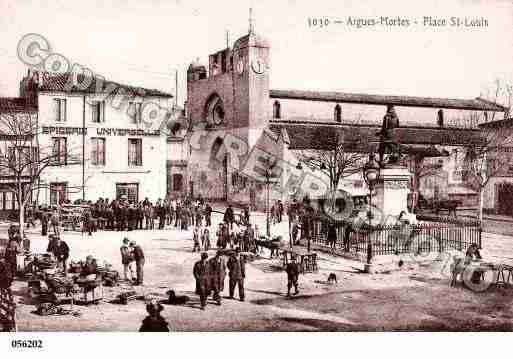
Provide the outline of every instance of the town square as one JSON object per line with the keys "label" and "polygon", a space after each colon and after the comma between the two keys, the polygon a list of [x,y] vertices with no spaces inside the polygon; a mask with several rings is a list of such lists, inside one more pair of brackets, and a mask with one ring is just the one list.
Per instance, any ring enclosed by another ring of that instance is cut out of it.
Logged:
{"label": "town square", "polygon": [[[0,330],[7,332],[424,332],[512,331],[513,323],[513,122],[512,118],[513,80],[510,51],[499,38],[513,40],[511,6],[499,1],[489,8],[479,1],[468,5],[457,2],[446,10],[397,6],[392,12],[378,4],[375,11],[348,2],[321,5],[326,15],[317,15],[311,5],[290,3],[258,5],[226,2],[237,16],[228,16],[216,5],[154,2],[98,4],[98,13],[83,4],[53,4],[47,10],[38,5],[8,1],[0,9],[13,16],[13,26],[2,20],[0,27],[10,38],[0,53],[5,75],[0,81]],[[25,10],[64,13],[53,26],[35,14],[32,27],[18,19]],[[291,16],[282,22],[275,5]]]}

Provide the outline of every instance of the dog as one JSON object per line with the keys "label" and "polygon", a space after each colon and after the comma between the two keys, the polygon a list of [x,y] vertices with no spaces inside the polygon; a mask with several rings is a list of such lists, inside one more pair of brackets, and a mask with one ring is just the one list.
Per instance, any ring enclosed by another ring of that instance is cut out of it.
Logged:
{"label": "dog", "polygon": [[174,291],[175,290],[170,290],[165,293],[168,295],[168,304],[175,305],[181,305],[185,304],[189,301],[189,297],[187,296],[181,295],[177,296]]}
{"label": "dog", "polygon": [[336,283],[337,285],[338,283],[336,274],[332,272],[332,273],[329,274],[327,282],[330,284]]}

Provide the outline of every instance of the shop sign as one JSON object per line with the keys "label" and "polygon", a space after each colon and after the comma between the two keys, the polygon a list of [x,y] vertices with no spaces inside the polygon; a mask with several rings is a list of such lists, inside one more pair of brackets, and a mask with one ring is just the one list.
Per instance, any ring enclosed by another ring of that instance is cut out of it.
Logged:
{"label": "shop sign", "polygon": [[[111,128],[101,128],[96,128],[97,135],[102,136],[160,136],[160,131],[158,130],[146,131],[142,129]],[[88,131],[88,128],[78,127],[68,127],[42,126],[42,134],[57,135],[87,135]]]}
{"label": "shop sign", "polygon": [[87,135],[87,128],[79,127],[62,127],[46,126],[42,126],[42,132],[43,134],[58,135]]}

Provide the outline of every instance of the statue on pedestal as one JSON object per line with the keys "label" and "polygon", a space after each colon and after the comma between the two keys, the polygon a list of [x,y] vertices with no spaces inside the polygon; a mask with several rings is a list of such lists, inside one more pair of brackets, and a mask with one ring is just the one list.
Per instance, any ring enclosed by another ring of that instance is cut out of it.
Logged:
{"label": "statue on pedestal", "polygon": [[378,150],[380,167],[384,167],[384,157],[385,153],[390,153],[387,164],[396,164],[400,157],[400,153],[399,142],[396,134],[396,130],[399,126],[399,120],[394,108],[393,105],[387,105],[387,110],[385,115],[383,119],[382,127],[380,131],[375,134],[379,137],[379,146]]}

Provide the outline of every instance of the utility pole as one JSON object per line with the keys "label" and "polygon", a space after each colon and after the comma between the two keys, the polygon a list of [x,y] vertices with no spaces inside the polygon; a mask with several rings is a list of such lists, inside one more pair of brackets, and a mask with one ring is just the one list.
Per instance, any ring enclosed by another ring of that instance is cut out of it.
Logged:
{"label": "utility pole", "polygon": [[175,69],[175,100],[174,105],[175,109],[177,109],[178,93],[178,71],[179,70]]}

